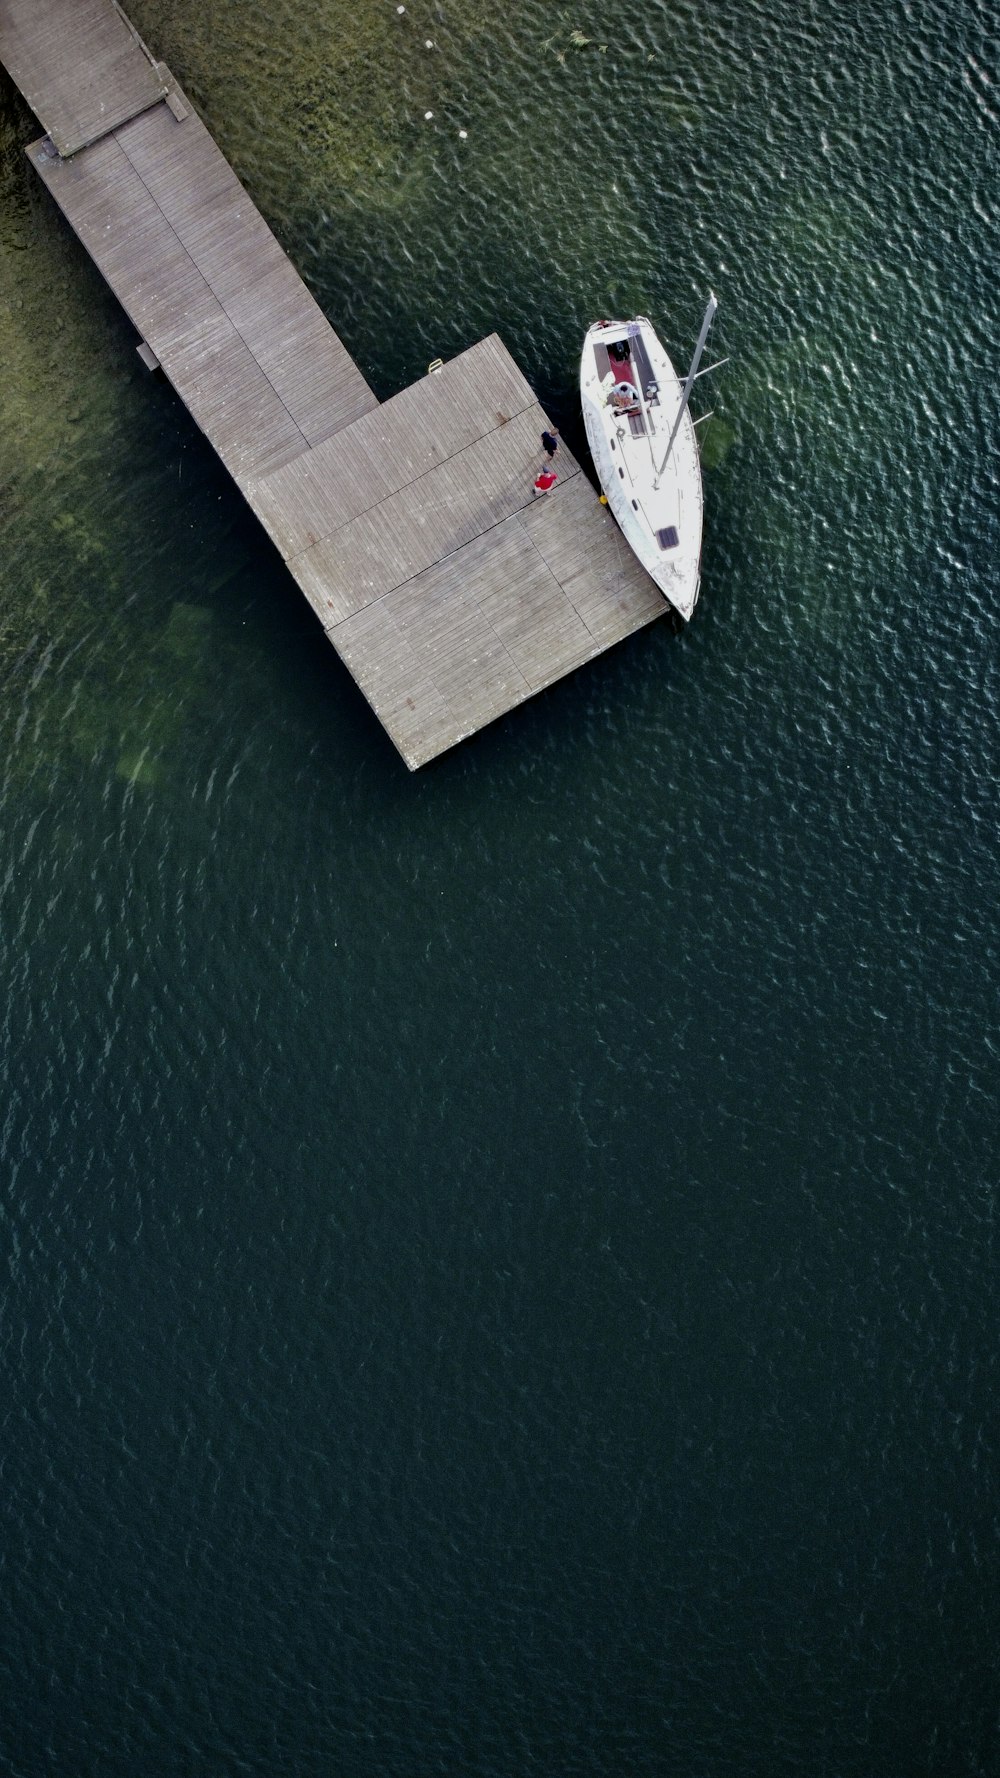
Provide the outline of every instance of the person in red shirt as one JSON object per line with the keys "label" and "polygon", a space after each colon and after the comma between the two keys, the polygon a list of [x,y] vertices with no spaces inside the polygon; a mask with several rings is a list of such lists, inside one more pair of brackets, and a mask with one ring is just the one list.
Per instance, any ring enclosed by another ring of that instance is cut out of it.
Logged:
{"label": "person in red shirt", "polygon": [[557,480],[557,474],[549,462],[540,471],[534,482],[533,491],[535,495],[547,493],[555,484]]}

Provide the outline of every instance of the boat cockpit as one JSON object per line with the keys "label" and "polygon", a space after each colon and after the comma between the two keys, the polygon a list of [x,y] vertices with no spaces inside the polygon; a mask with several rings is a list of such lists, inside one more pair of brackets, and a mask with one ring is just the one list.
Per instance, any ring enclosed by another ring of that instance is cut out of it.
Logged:
{"label": "boat cockpit", "polygon": [[594,346],[596,366],[605,404],[616,419],[628,422],[632,437],[643,437],[648,429],[655,434],[657,429],[653,409],[659,408],[659,388],[642,339],[637,330],[630,337],[624,334],[596,340]]}

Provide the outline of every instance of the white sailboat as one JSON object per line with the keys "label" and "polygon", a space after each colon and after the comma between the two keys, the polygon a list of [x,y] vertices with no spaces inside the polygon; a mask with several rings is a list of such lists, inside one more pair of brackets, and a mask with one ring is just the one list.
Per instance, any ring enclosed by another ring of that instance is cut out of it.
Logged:
{"label": "white sailboat", "polygon": [[641,316],[625,321],[599,321],[588,327],[581,362],[581,402],[589,445],[606,500],[629,544],[667,600],[688,620],[699,596],[702,527],[702,483],[698,443],[688,404],[704,347],[717,304],[714,294],[709,300],[693,359],[683,387],[649,320]]}

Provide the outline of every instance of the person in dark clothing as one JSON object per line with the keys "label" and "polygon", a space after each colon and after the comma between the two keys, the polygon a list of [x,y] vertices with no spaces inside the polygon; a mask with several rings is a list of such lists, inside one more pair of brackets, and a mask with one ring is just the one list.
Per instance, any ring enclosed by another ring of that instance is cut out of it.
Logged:
{"label": "person in dark clothing", "polygon": [[558,430],[554,428],[551,430],[544,430],[541,435],[541,441],[544,448],[550,461],[553,459],[558,448]]}

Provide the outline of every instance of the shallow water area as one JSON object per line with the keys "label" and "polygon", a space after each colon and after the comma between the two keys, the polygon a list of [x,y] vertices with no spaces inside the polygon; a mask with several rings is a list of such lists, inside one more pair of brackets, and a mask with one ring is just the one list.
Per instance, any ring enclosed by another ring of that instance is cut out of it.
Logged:
{"label": "shallow water area", "polygon": [[221,1773],[703,1774],[705,1778],[987,1778],[996,1769],[996,1371],[997,435],[987,347],[996,276],[997,75],[986,8],[624,4],[618,12],[470,5],[133,0],[129,16],[174,71],[381,397],[496,328],[580,456],[576,363],[586,322],[614,310],[649,313],[681,363],[712,287],[721,305],[713,346],[731,362],[707,385],[703,597],[687,630],[667,617],[415,776],[408,775],[224,472],[167,387],[140,367],[131,329],[22,156],[37,126],[0,74],[0,498],[3,886],[2,1137],[5,1629],[0,1637],[0,1765],[14,1774]]}

